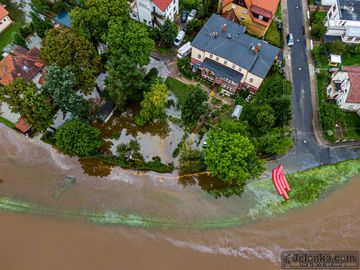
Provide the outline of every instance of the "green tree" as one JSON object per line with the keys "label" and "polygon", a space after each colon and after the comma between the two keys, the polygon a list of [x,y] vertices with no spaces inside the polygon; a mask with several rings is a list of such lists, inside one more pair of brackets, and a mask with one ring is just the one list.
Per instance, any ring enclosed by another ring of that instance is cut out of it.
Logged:
{"label": "green tree", "polygon": [[311,26],[311,33],[312,37],[316,40],[321,40],[325,34],[327,30],[327,29],[322,22],[318,22],[320,23],[316,23]]}
{"label": "green tree", "polygon": [[12,36],[13,43],[22,47],[27,48],[27,44],[26,41],[22,35],[18,32],[14,32],[13,31]]}
{"label": "green tree", "polygon": [[134,165],[135,163],[140,161],[144,161],[144,159],[141,153],[140,152],[141,148],[139,143],[135,140],[131,140],[128,144],[122,144],[118,145],[117,150],[118,156],[121,161],[130,165]]}
{"label": "green tree", "polygon": [[198,150],[191,147],[192,143],[187,142],[184,146],[180,155],[179,161],[180,163],[180,170],[181,174],[190,173],[194,173],[202,171],[206,169],[206,165],[204,163],[204,159],[202,153]]}
{"label": "green tree", "polygon": [[90,114],[90,110],[88,102],[81,96],[77,94],[74,88],[75,84],[75,75],[69,67],[61,68],[55,65],[51,65],[46,68],[46,78],[45,83],[42,89],[43,92],[50,97],[51,97],[55,105],[60,108],[64,115],[65,116],[67,112],[71,112],[73,115],[83,119],[88,119]]}
{"label": "green tree", "polygon": [[93,89],[95,85],[95,81],[96,77],[100,71],[101,65],[101,60],[94,47],[88,40],[72,31],[67,29],[52,29],[48,31],[43,41],[43,46],[41,50],[41,57],[49,64],[54,64],[60,67],[64,67],[69,66],[76,76],[76,88],[80,89],[84,93],[90,93]]}
{"label": "green tree", "polygon": [[104,39],[109,43],[109,52],[111,56],[115,57],[119,57],[124,54],[129,57],[133,61],[141,66],[147,65],[150,61],[150,52],[154,49],[155,45],[154,41],[150,38],[146,26],[140,23],[133,20],[124,20],[121,18],[112,18],[109,23],[108,35],[104,35]]}
{"label": "green tree", "polygon": [[182,118],[186,124],[193,124],[199,119],[200,115],[204,113],[206,109],[204,103],[208,98],[208,94],[198,86],[196,86],[187,97],[183,106],[181,110]]}
{"label": "green tree", "polygon": [[46,96],[38,91],[36,87],[33,83],[28,83],[22,78],[18,77],[15,81],[8,85],[3,89],[0,94],[0,99],[8,104],[12,112],[19,113],[21,117],[25,119],[27,123],[35,127],[38,131],[43,131],[53,123],[53,111],[50,103]]}
{"label": "green tree", "polygon": [[44,38],[45,36],[45,32],[53,27],[52,26],[49,22],[48,22],[41,19],[40,18],[36,13],[32,12],[31,13],[32,22],[31,22],[33,26],[35,31],[40,38]]}
{"label": "green tree", "polygon": [[328,44],[328,46],[330,53],[335,54],[342,55],[346,53],[348,48],[347,44],[346,44],[339,40],[336,40]]}
{"label": "green tree", "polygon": [[269,131],[259,138],[257,140],[258,147],[260,152],[272,155],[279,154],[285,154],[289,150],[293,143],[293,142],[290,136],[291,132],[287,129],[281,128],[276,128],[269,130]]}
{"label": "green tree", "polygon": [[135,63],[130,60],[130,58],[122,54],[119,58],[111,58],[109,63],[107,66],[108,75],[105,81],[107,90],[111,99],[117,107],[118,110],[121,111],[125,109],[126,104],[128,100],[138,101],[142,99],[144,90],[146,86],[144,82],[144,77],[143,73],[139,71]]}
{"label": "green tree", "polygon": [[65,124],[58,129],[55,136],[56,138],[56,147],[64,153],[70,155],[84,156],[88,156],[95,153],[101,147],[102,143],[99,138],[100,134],[100,130],[91,126],[85,122],[75,119],[71,119],[73,120],[68,120]]}
{"label": "green tree", "polygon": [[168,48],[172,46],[176,37],[178,30],[176,24],[172,22],[168,19],[167,18],[161,28],[160,32],[161,36],[161,40],[162,46]]}
{"label": "green tree", "polygon": [[276,118],[275,117],[275,113],[273,109],[267,104],[263,105],[255,105],[250,108],[251,112],[248,119],[249,119],[250,123],[254,126],[262,133],[266,132],[268,130],[274,126]]}
{"label": "green tree", "polygon": [[258,159],[256,155],[255,148],[248,138],[238,133],[232,133],[220,128],[216,128],[209,131],[207,142],[207,147],[203,149],[204,157],[207,168],[213,176],[217,176],[223,181],[231,185],[243,186],[249,179],[258,177],[264,169],[263,166],[264,162]]}
{"label": "green tree", "polygon": [[139,114],[135,120],[136,124],[141,126],[150,121],[154,119],[159,117],[164,114],[166,107],[166,98],[168,94],[168,90],[166,85],[162,82],[158,82],[153,84],[149,92],[144,93],[144,99],[141,103],[141,110]]}
{"label": "green tree", "polygon": [[83,0],[83,5],[80,7],[76,7],[70,12],[71,22],[72,28],[76,29],[79,33],[88,38],[92,38],[96,40],[101,40],[102,35],[107,35],[108,31],[109,21],[113,18],[117,18],[126,20],[130,20],[129,15],[129,5],[127,0]]}
{"label": "green tree", "polygon": [[273,108],[275,117],[276,118],[275,123],[276,126],[281,127],[289,124],[289,120],[290,121],[292,117],[291,102],[291,97],[289,96],[281,95],[283,96],[275,97],[269,100],[269,105]]}
{"label": "green tree", "polygon": [[203,25],[203,21],[200,20],[196,18],[195,18],[187,24],[187,33],[190,33],[190,35],[193,35],[198,33]]}
{"label": "green tree", "polygon": [[66,7],[64,1],[62,0],[31,0],[31,5],[35,11],[36,10],[37,12],[44,13],[52,12],[56,13],[65,8]]}

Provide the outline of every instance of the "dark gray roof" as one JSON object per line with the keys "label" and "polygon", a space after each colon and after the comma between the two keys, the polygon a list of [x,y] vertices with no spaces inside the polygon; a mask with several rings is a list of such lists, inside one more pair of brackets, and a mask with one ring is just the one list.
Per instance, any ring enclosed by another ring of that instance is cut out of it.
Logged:
{"label": "dark gray roof", "polygon": [[210,59],[206,58],[205,61],[202,62],[202,66],[203,66],[208,69],[213,71],[217,77],[221,77],[219,78],[225,77],[235,82],[239,83],[241,80],[243,76],[244,75],[232,69],[221,64]]}
{"label": "dark gray roof", "polygon": [[336,40],[340,40],[341,42],[341,36],[337,36],[325,35],[324,37],[324,41],[328,43],[332,42]]}
{"label": "dark gray roof", "polygon": [[[213,14],[202,28],[193,41],[192,46],[200,50],[215,54],[232,62],[258,76],[262,78],[265,78],[275,58],[279,54],[280,49],[256,38],[250,36],[244,33],[245,28],[237,23],[228,20],[218,15]],[[261,44],[261,48],[258,53],[254,53],[250,47],[257,47],[257,44]],[[228,25],[226,31],[222,32],[221,28],[224,24]],[[214,37],[211,33],[218,32],[218,36]],[[227,37],[231,34],[231,38]]]}
{"label": "dark gray roof", "polygon": [[96,117],[103,122],[106,122],[107,118],[113,113],[115,109],[115,105],[110,101],[106,101],[106,103],[100,107],[100,108],[96,114]]}
{"label": "dark gray roof", "polygon": [[338,6],[340,6],[340,18],[344,20],[352,20],[359,21],[360,19],[360,1],[356,0],[337,0],[338,2]]}

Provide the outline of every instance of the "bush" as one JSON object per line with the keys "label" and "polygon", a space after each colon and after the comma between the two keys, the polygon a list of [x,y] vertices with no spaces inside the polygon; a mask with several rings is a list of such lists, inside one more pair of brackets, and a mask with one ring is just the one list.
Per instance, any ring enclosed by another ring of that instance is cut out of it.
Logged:
{"label": "bush", "polygon": [[42,141],[51,145],[55,145],[56,143],[55,132],[46,131],[42,134],[44,135],[40,138]]}
{"label": "bush", "polygon": [[191,79],[193,78],[195,74],[192,71],[190,64],[190,57],[184,57],[186,58],[178,59],[177,60],[177,66],[179,70],[183,76],[189,79]]}
{"label": "bush", "polygon": [[34,34],[34,29],[33,24],[30,23],[30,24],[25,25],[19,30],[22,37],[25,38],[32,34],[33,32]]}

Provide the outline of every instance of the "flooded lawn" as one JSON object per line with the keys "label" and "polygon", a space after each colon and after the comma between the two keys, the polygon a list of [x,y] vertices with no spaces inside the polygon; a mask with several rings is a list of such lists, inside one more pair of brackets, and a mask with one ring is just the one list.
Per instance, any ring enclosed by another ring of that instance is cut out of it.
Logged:
{"label": "flooded lawn", "polygon": [[[137,126],[134,121],[134,117],[140,110],[139,106],[134,105],[129,107],[129,109],[121,114],[116,112],[106,124],[98,122],[94,125],[102,131],[102,137],[106,142],[107,150],[114,154],[116,154],[117,145],[130,142],[130,140],[134,140],[138,141],[141,147],[141,151],[146,161],[150,161],[153,157],[158,156],[161,158],[162,162],[168,163],[173,161],[172,154],[175,149],[180,142],[184,134],[183,130],[179,125],[168,119],[158,120],[156,122],[152,122],[142,127]],[[180,112],[173,105],[166,110],[166,115],[172,117],[170,118],[180,120]],[[170,95],[168,99],[174,99],[176,98]]]}

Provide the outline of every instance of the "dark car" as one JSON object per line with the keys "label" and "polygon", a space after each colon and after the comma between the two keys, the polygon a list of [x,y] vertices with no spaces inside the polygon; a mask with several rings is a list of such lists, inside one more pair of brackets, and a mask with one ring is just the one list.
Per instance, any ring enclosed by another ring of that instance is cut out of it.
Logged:
{"label": "dark car", "polygon": [[181,21],[182,23],[186,23],[187,21],[188,16],[188,12],[186,11],[182,11],[181,16]]}

